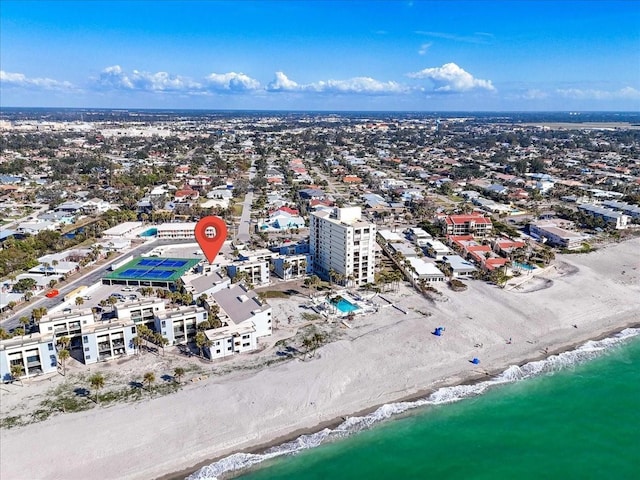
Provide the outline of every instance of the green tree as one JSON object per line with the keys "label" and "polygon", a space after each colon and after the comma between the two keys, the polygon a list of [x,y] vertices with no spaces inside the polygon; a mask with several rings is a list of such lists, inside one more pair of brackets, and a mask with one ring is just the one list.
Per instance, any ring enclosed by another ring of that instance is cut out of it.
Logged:
{"label": "green tree", "polygon": [[37,307],[32,310],[32,316],[35,322],[38,323],[42,318],[44,316],[47,314],[47,308],[45,307]]}
{"label": "green tree", "polygon": [[69,350],[63,349],[58,352],[58,357],[63,367],[63,376],[67,377],[66,376],[66,361],[70,358],[70,354]]}
{"label": "green tree", "polygon": [[12,381],[19,380],[22,386],[22,382],[21,378],[24,373],[24,366],[21,364],[13,364],[10,369]]}
{"label": "green tree", "polygon": [[84,299],[82,297],[78,296],[75,300],[75,305],[78,306],[82,305],[84,303]]}
{"label": "green tree", "polygon": [[27,328],[31,322],[28,316],[21,316],[19,319],[19,323],[23,328],[26,332]]}
{"label": "green tree", "polygon": [[57,342],[59,346],[63,349],[64,349],[68,350],[70,346],[71,341],[69,337],[63,336],[59,338]]}
{"label": "green tree", "polygon": [[176,367],[174,370],[174,377],[177,383],[180,383],[181,379],[184,375],[185,373],[185,369],[181,367]]}
{"label": "green tree", "polygon": [[103,375],[99,373],[96,373],[89,378],[89,382],[91,386],[96,392],[95,397],[96,404],[99,404],[99,390],[104,387],[105,383],[105,379]]}
{"label": "green tree", "polygon": [[195,339],[196,345],[199,351],[199,355],[203,357],[203,350],[205,347],[209,348],[212,344],[211,340],[208,339],[204,333],[205,332],[199,331],[196,335]]}
{"label": "green tree", "polygon": [[37,284],[36,280],[32,278],[22,278],[15,283],[12,288],[13,291],[19,293],[23,293],[27,291],[32,290]]}
{"label": "green tree", "polygon": [[139,354],[141,353],[141,349],[144,342],[142,338],[139,336],[137,336],[132,339],[132,342],[134,346],[134,347],[137,351],[138,355]]}
{"label": "green tree", "polygon": [[143,377],[144,382],[147,384],[147,388],[150,392],[152,384],[155,382],[156,378],[154,373],[152,372],[146,372]]}

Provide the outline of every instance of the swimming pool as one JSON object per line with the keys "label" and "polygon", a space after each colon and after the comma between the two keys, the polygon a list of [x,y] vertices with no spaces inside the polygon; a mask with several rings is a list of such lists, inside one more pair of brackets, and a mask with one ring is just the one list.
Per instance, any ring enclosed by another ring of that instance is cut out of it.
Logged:
{"label": "swimming pool", "polygon": [[157,234],[157,228],[151,228],[140,234],[141,237],[147,237],[156,236]]}
{"label": "swimming pool", "polygon": [[533,266],[528,264],[525,264],[517,262],[513,262],[513,266],[519,268],[523,270],[535,270],[536,267]]}
{"label": "swimming pool", "polygon": [[356,305],[343,298],[339,298],[338,302],[332,302],[337,309],[344,313],[348,313],[359,309],[360,308]]}

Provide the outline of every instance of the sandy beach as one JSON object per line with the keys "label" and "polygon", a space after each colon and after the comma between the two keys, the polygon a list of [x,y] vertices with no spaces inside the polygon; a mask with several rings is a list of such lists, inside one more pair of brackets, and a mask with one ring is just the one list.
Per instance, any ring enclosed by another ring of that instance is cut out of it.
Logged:
{"label": "sandy beach", "polygon": [[[520,277],[518,284],[504,289],[481,281],[467,281],[468,290],[454,293],[443,285],[433,301],[421,297],[406,285],[383,295],[407,313],[388,306],[376,314],[355,317],[352,329],[335,327],[340,337],[320,348],[313,357],[282,361],[261,369],[233,368],[242,365],[243,359],[223,364],[203,362],[199,371],[200,381],[188,383],[176,393],[136,402],[102,406],[78,413],[54,415],[45,421],[0,431],[0,476],[3,480],[26,479],[151,479],[194,469],[199,464],[240,450],[249,451],[284,439],[386,403],[427,394],[440,387],[470,381],[540,357],[570,348],[640,322],[640,238],[612,245],[589,254],[559,255],[552,267],[536,277]],[[2,415],[27,406],[63,378],[1,386]],[[306,300],[303,296],[271,301],[281,328],[269,343],[293,333],[292,317],[296,323],[303,311],[295,304]],[[169,362],[171,358],[148,356],[132,362]],[[276,358],[276,349],[267,347],[259,358]],[[431,333],[438,325],[446,328],[441,338]],[[93,367],[118,371],[119,365]],[[469,362],[474,356],[482,359],[479,366]],[[133,368],[134,363],[126,363],[121,368]]]}

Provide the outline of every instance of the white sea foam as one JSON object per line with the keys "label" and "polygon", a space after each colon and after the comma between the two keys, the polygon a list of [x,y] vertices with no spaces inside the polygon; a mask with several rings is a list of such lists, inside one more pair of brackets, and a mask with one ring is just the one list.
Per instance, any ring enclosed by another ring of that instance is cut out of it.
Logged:
{"label": "white sea foam", "polygon": [[426,398],[410,402],[401,402],[382,405],[372,413],[358,417],[350,417],[333,429],[324,429],[315,433],[301,436],[294,440],[269,449],[260,454],[236,453],[204,467],[190,475],[186,480],[215,480],[225,473],[246,469],[266,460],[284,455],[294,454],[303,450],[316,447],[328,441],[345,437],[370,428],[377,423],[412,409],[430,405],[448,404],[479,395],[494,386],[511,383],[568,368],[599,356],[605,351],[633,337],[640,335],[640,329],[629,328],[611,337],[596,341],[589,341],[573,350],[550,356],[543,360],[531,362],[521,366],[510,366],[502,373],[489,380],[471,385],[459,385],[440,388]]}

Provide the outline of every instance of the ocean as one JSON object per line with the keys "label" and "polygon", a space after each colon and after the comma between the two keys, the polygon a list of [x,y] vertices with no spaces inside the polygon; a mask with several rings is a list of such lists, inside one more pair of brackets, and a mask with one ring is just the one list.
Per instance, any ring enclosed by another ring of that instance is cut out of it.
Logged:
{"label": "ocean", "polygon": [[199,470],[187,478],[193,480],[236,477],[247,480],[306,479],[342,479],[365,478],[369,480],[394,478],[413,479],[445,478],[450,479],[519,479],[593,478],[640,479],[640,329],[628,329],[610,338],[588,342],[576,349],[519,367],[513,366],[497,377],[481,383],[444,388],[421,400],[384,405],[368,416],[349,418],[337,427],[301,437],[260,454],[234,454]]}

